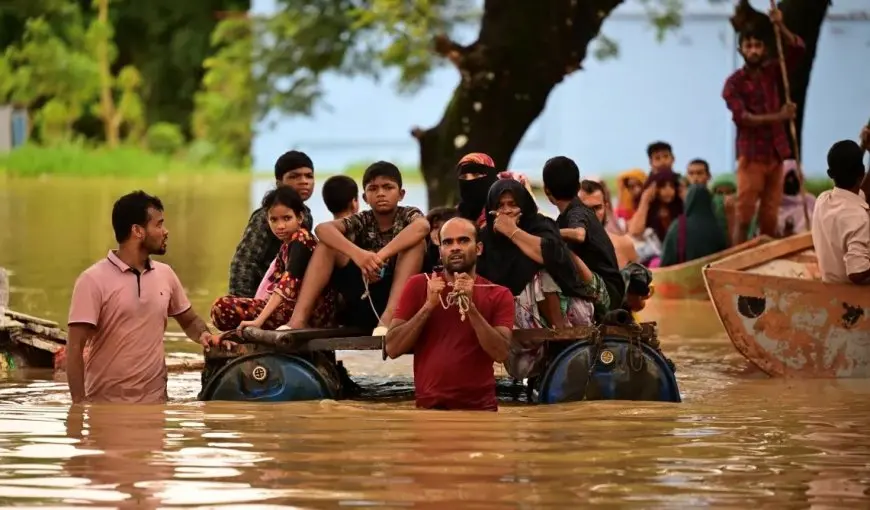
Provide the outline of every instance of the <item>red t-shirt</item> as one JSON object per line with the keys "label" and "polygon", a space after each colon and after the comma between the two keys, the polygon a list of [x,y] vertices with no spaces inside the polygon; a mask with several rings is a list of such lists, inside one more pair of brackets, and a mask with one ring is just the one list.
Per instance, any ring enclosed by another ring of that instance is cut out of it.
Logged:
{"label": "red t-shirt", "polygon": [[[418,407],[471,410],[497,410],[497,403],[492,359],[481,346],[468,317],[462,322],[457,306],[451,306],[446,310],[439,304],[431,313],[414,347],[414,376],[416,403]],[[512,329],[514,324],[514,300],[509,290],[501,286],[475,287],[472,300],[489,325]],[[427,293],[427,280],[424,274],[416,274],[407,281],[393,318],[408,321],[424,306]],[[476,285],[494,285],[487,280],[479,276],[475,280]],[[445,303],[451,288],[447,286],[441,295]]]}

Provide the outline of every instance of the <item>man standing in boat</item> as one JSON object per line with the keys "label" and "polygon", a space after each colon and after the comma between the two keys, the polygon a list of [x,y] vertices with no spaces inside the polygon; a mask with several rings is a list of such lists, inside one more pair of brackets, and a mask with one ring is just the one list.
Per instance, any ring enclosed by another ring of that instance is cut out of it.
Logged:
{"label": "man standing in boat", "polygon": [[[756,28],[743,31],[739,37],[739,50],[746,63],[726,80],[722,94],[737,128],[737,220],[732,235],[733,245],[744,242],[759,200],[759,226],[762,234],[776,236],[778,211],[783,193],[782,181],[783,161],[792,156],[784,124],[795,117],[796,109],[793,103],[781,105],[779,89],[783,80],[778,61],[769,57],[763,34]],[[779,8],[770,11],[771,22],[779,28],[783,42],[783,49],[787,70],[791,72],[806,52],[803,41],[786,27]]]}
{"label": "man standing in boat", "polygon": [[76,281],[69,310],[66,371],[73,403],[89,402],[161,403],[167,400],[167,374],[163,339],[167,317],[173,317],[191,339],[210,346],[212,337],[205,323],[194,311],[177,276],[169,265],[152,260],[151,255],[165,255],[168,232],[164,224],[163,206],[160,200],[139,190],[121,197],[115,202],[112,212],[112,223],[118,247],[83,272]]}
{"label": "man standing in boat", "polygon": [[514,322],[514,300],[509,289],[489,282],[476,274],[477,260],[483,249],[476,226],[465,218],[454,218],[445,223],[440,232],[440,250],[443,272],[415,275],[407,281],[386,336],[386,352],[392,359],[413,351],[416,405],[420,408],[450,410],[497,410],[496,386],[492,362],[504,362],[508,357]]}

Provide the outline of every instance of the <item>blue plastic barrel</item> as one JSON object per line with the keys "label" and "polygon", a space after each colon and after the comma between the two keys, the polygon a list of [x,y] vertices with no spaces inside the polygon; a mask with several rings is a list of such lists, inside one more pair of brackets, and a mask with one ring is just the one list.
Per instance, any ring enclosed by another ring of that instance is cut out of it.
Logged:
{"label": "blue plastic barrel", "polygon": [[548,404],[586,400],[622,400],[682,402],[674,372],[660,353],[646,344],[632,343],[628,339],[617,337],[605,337],[598,346],[594,341],[580,341],[568,347],[553,359],[542,377],[538,397],[539,403]]}
{"label": "blue plastic barrel", "polygon": [[239,357],[229,362],[217,372],[207,383],[201,394],[201,400],[277,402],[336,399],[337,390],[317,368],[309,361],[300,357],[281,353],[262,352]]}

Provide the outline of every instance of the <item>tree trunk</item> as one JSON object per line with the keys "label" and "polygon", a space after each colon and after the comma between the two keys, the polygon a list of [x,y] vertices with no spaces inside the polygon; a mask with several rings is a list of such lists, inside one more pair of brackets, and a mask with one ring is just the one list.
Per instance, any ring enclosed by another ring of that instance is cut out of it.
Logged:
{"label": "tree trunk", "polygon": [[439,123],[430,129],[413,128],[412,135],[419,140],[421,169],[428,188],[429,207],[455,203],[458,197],[455,167],[461,156],[471,152],[485,152],[494,159],[499,170],[505,169],[512,155],[528,128],[541,113],[552,90],[567,75],[581,68],[590,41],[598,35],[602,22],[623,0],[549,0],[532,4],[527,0],[486,0],[478,40],[467,48],[442,37],[436,38],[436,52],[450,59],[460,72],[461,79]]}
{"label": "tree trunk", "polygon": [[[830,0],[784,0],[780,5],[785,25],[794,33],[802,38],[806,46],[806,56],[798,66],[789,74],[791,99],[797,106],[797,114],[795,119],[797,139],[792,141],[792,148],[795,148],[794,144],[802,146],[802,131],[807,93],[822,26],[830,4]],[[799,154],[803,154],[802,149]]]}
{"label": "tree trunk", "polygon": [[[107,144],[111,147],[116,147],[119,142],[119,130],[116,120],[116,112],[113,95],[111,64],[109,60],[109,44],[113,37],[110,31],[99,41],[97,48],[97,58],[100,75],[100,94],[101,114]],[[98,7],[98,21],[102,26],[102,30],[108,30],[109,25],[108,10],[108,0],[99,0]]]}
{"label": "tree trunk", "polygon": [[[782,0],[778,5],[782,12],[784,22],[790,31],[801,37],[806,47],[806,55],[799,65],[789,73],[791,100],[797,105],[796,128],[797,140],[790,140],[793,150],[801,145],[803,121],[808,87],[822,26],[830,4],[830,0]],[[751,7],[747,1],[741,1],[737,7],[732,22],[736,31],[740,32],[742,27],[750,24],[757,25],[764,22],[772,35],[773,31],[767,16]],[[772,39],[766,43],[776,57],[776,42]],[[781,99],[785,100],[783,87],[780,83]]]}

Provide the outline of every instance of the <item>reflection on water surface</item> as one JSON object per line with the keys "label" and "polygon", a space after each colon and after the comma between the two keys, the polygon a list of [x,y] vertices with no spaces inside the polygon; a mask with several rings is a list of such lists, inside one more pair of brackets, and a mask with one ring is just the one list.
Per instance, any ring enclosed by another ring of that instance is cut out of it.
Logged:
{"label": "reflection on water surface", "polygon": [[[684,404],[600,402],[534,407],[503,401],[500,414],[420,412],[410,403],[411,359],[381,362],[379,353],[342,353],[350,372],[367,387],[373,400],[265,405],[196,402],[200,374],[173,374],[168,388],[173,402],[166,406],[99,406],[70,410],[66,385],[45,371],[23,372],[0,380],[0,501],[5,505],[79,506],[146,508],[162,506],[208,507],[230,505],[311,508],[359,506],[446,508],[572,508],[580,503],[605,507],[683,508],[710,505],[744,508],[867,508],[870,504],[870,386],[866,381],[773,381],[747,367],[724,336],[709,303],[656,302],[643,314],[646,320],[658,320],[664,349],[677,365]],[[116,196],[140,186],[164,198],[171,233],[169,256],[201,313],[225,287],[228,262],[250,209],[247,183],[193,178],[180,182],[0,181],[0,264],[15,270],[12,308],[63,321],[74,276],[112,246],[108,212]],[[172,342],[170,351],[189,344]]]}

